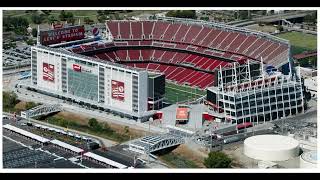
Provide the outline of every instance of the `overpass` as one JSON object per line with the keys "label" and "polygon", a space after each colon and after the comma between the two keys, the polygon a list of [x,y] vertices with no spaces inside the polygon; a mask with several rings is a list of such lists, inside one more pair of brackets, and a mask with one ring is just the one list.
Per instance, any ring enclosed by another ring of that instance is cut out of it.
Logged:
{"label": "overpass", "polygon": [[142,138],[135,140],[129,144],[129,150],[139,153],[143,154],[147,154],[166,149],[172,147],[177,146],[184,143],[185,142],[183,138],[179,136],[175,136],[171,134],[167,133],[166,134],[154,135],[146,136]]}
{"label": "overpass", "polygon": [[21,117],[26,118],[26,119],[31,118],[37,116],[46,115],[54,112],[58,112],[63,110],[61,105],[59,104],[47,105],[49,104],[45,104],[43,105],[37,106],[33,108],[26,111],[22,111],[21,113]]}
{"label": "overpass", "polygon": [[244,20],[235,21],[227,23],[226,24],[238,27],[243,27],[254,24],[259,22],[264,23],[268,23],[277,22],[279,21],[291,19],[304,17],[312,12],[308,11],[293,11],[295,12],[290,12],[279,14],[272,15],[266,16],[261,16],[250,19]]}
{"label": "overpass", "polygon": [[292,19],[304,17],[309,14],[313,12],[311,11],[293,11],[295,12],[290,12],[279,14],[272,15],[268,16],[264,16],[251,19],[257,22],[268,23],[280,21],[284,19],[289,20],[287,19]]}

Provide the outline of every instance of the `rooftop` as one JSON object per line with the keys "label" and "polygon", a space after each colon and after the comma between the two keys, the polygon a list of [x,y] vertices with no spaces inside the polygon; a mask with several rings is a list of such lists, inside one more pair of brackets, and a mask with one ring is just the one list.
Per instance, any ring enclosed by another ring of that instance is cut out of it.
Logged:
{"label": "rooftop", "polygon": [[115,63],[108,61],[95,58],[82,55],[74,53],[71,52],[63,48],[53,48],[41,45],[38,45],[31,48],[35,48],[53,52],[63,54],[64,56],[68,56],[73,58],[77,58],[89,61],[97,62],[98,63],[105,64],[122,68],[138,72],[142,72],[147,70],[144,70],[127,66],[121,64]]}

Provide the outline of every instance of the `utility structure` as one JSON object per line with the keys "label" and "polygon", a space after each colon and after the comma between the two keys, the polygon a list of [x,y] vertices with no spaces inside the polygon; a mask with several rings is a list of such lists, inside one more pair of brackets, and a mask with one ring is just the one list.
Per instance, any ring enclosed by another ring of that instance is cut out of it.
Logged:
{"label": "utility structure", "polygon": [[254,124],[263,123],[304,112],[304,93],[305,89],[299,72],[292,72],[288,75],[284,75],[272,66],[267,66],[260,62],[246,60],[239,63],[235,62],[225,67],[221,67],[215,71],[216,76],[215,83],[213,87],[208,88],[207,93],[207,100],[215,106],[218,107],[218,111],[223,113],[224,118],[223,119],[225,122],[238,123],[252,122]]}

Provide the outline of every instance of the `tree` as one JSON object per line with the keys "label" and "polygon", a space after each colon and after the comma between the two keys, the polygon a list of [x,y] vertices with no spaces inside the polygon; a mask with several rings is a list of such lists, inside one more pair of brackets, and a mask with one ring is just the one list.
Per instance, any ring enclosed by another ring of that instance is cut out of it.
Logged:
{"label": "tree", "polygon": [[234,19],[238,19],[239,12],[238,11],[234,11],[234,15],[233,13]]}
{"label": "tree", "polygon": [[101,23],[106,22],[104,21],[108,19],[106,15],[100,15],[96,17],[98,18],[97,19],[99,23]]}
{"label": "tree", "polygon": [[89,127],[93,128],[97,126],[98,122],[95,118],[91,118],[91,120],[90,118],[88,123]]}
{"label": "tree", "polygon": [[36,24],[41,24],[44,19],[43,16],[42,16],[37,13],[33,13],[31,17],[32,22]]}
{"label": "tree", "polygon": [[63,9],[60,13],[59,18],[61,21],[66,21],[66,14],[64,10]]}
{"label": "tree", "polygon": [[17,47],[15,42],[10,42],[8,43],[4,43],[3,48],[5,49],[16,48]]}
{"label": "tree", "polygon": [[37,10],[26,10],[25,13],[33,13],[37,12]]}
{"label": "tree", "polygon": [[63,10],[62,10],[59,16],[59,19],[62,21],[67,21],[69,23],[74,24],[75,20],[74,16],[72,12],[66,12]]}
{"label": "tree", "polygon": [[17,95],[13,92],[7,92],[3,91],[3,110],[6,111],[12,110],[19,101],[17,98]]}
{"label": "tree", "polygon": [[26,42],[28,45],[35,45],[36,44],[36,40],[31,39],[27,39]]}
{"label": "tree", "polygon": [[37,106],[37,104],[33,102],[27,102],[25,107],[28,111],[28,109],[32,109],[32,108]]}
{"label": "tree", "polygon": [[74,16],[72,12],[67,12],[66,15],[66,20],[67,22],[72,24],[73,25],[75,21],[75,20]]}
{"label": "tree", "polygon": [[3,23],[4,31],[12,31],[16,33],[18,35],[26,35],[27,33],[27,29],[29,25],[29,23],[27,19],[23,17],[7,17],[3,18]]}
{"label": "tree", "polygon": [[33,37],[37,37],[37,34],[38,32],[36,28],[32,28],[32,35]]}
{"label": "tree", "polygon": [[209,21],[209,17],[207,16],[203,16],[205,17],[200,17],[200,20]]}
{"label": "tree", "polygon": [[106,10],[97,10],[97,14],[100,16],[104,15],[108,15],[113,11]]}
{"label": "tree", "polygon": [[185,18],[197,19],[196,12],[195,10],[173,10],[168,12],[167,11],[166,16],[169,17]]}
{"label": "tree", "polygon": [[53,11],[51,10],[41,10],[46,16],[51,15],[49,14]]}
{"label": "tree", "polygon": [[68,127],[68,121],[62,118],[59,118],[58,120],[58,124],[63,127]]}
{"label": "tree", "polygon": [[99,132],[103,131],[103,128],[100,123],[98,123],[94,126],[94,130],[97,132]]}
{"label": "tree", "polygon": [[121,20],[121,18],[119,14],[117,13],[115,13],[114,16],[115,20]]}
{"label": "tree", "polygon": [[125,126],[124,128],[124,132],[125,134],[129,134],[129,126]]}
{"label": "tree", "polygon": [[247,10],[241,10],[237,13],[239,13],[239,19],[244,20],[249,18],[248,14],[249,16],[249,14]]}
{"label": "tree", "polygon": [[54,16],[49,16],[48,19],[48,23],[51,24],[56,22],[57,21],[59,20]]}
{"label": "tree", "polygon": [[284,31],[284,29],[282,25],[278,25],[280,26],[277,26],[277,30],[281,31],[280,32]]}
{"label": "tree", "polygon": [[104,11],[102,10],[97,10],[98,17],[99,16],[104,15]]}
{"label": "tree", "polygon": [[207,158],[204,159],[204,165],[208,168],[230,168],[231,166],[232,159],[228,157],[225,153],[221,152],[210,152]]}
{"label": "tree", "polygon": [[85,17],[84,20],[85,24],[89,24],[90,25],[94,23],[94,21],[88,17]]}
{"label": "tree", "polygon": [[316,11],[312,13],[307,15],[304,17],[304,21],[307,23],[316,23],[317,21],[317,12]]}

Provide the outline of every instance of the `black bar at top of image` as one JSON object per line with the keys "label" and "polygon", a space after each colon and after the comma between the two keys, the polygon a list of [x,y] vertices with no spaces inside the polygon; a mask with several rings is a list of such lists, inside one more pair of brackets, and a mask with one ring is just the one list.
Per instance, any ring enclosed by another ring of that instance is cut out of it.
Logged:
{"label": "black bar at top of image", "polygon": [[107,7],[169,7],[319,7],[316,0],[262,0],[264,1],[256,0],[89,0],[91,1],[83,0],[50,0],[46,1],[42,0],[2,0],[0,3],[0,7]]}

